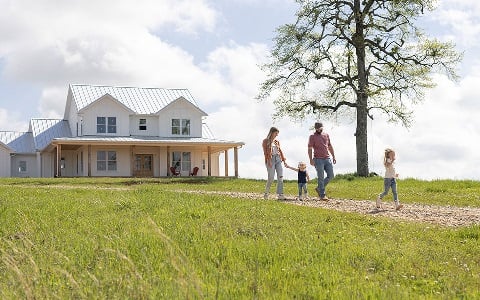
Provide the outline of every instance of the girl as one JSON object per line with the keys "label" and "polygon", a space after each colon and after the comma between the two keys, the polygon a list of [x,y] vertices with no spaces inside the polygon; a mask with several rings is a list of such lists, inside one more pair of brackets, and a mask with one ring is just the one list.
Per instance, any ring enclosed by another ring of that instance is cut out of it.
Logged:
{"label": "girl", "polygon": [[267,136],[263,141],[262,144],[265,160],[265,165],[267,169],[268,175],[264,196],[264,199],[268,199],[269,192],[274,179],[275,173],[277,174],[277,192],[279,200],[284,200],[286,199],[283,193],[283,173],[282,162],[286,161],[280,146],[280,142],[275,138],[279,135],[279,130],[275,127],[271,127]]}
{"label": "girl", "polygon": [[298,167],[299,168],[296,168],[289,166],[285,163],[285,167],[298,172],[298,194],[299,194],[298,198],[301,202],[303,199],[308,200],[308,196],[307,183],[310,180],[309,175],[307,171],[307,166],[305,162],[299,162]]}
{"label": "girl", "polygon": [[383,197],[387,195],[390,188],[392,188],[393,198],[395,205],[395,210],[399,210],[404,206],[399,203],[397,191],[396,180],[399,176],[396,172],[394,167],[395,155],[395,151],[390,148],[385,149],[384,158],[385,173],[384,178],[384,190],[378,197],[376,201],[376,207],[379,208],[381,207]]}

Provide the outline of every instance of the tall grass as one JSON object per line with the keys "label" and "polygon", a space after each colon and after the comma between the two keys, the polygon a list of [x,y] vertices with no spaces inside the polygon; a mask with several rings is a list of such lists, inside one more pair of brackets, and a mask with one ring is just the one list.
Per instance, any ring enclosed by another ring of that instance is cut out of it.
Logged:
{"label": "tall grass", "polygon": [[[232,198],[225,195],[184,193],[180,190],[217,190],[261,193],[266,182],[259,180],[198,178],[194,179],[10,179],[0,180],[0,299],[245,299],[318,299],[449,299],[453,298],[480,299],[480,226],[473,226],[455,229],[423,224],[374,218],[367,216],[285,204],[281,202]],[[406,180],[398,184],[403,201],[446,205],[452,202],[448,197],[456,195],[454,204],[479,206],[479,182],[425,182]],[[345,198],[360,199],[371,198],[382,185],[378,179],[356,179],[336,179],[329,187],[329,193]],[[286,193],[296,194],[296,182],[286,182]]]}

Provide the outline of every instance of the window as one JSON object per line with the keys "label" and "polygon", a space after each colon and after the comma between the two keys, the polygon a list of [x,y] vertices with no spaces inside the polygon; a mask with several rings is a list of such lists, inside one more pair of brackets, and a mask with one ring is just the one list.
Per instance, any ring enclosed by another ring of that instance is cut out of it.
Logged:
{"label": "window", "polygon": [[117,164],[116,151],[97,151],[97,171],[116,171],[117,169]]}
{"label": "window", "polygon": [[20,173],[24,173],[27,172],[27,162],[25,161],[19,161],[19,165],[18,169]]}
{"label": "window", "polygon": [[116,127],[116,117],[108,117],[108,133],[115,133],[117,132]]}
{"label": "window", "polygon": [[177,170],[179,170],[187,172],[191,172],[191,152],[173,152],[172,155],[172,166]]}
{"label": "window", "polygon": [[97,133],[116,133],[117,131],[116,121],[116,117],[97,117]]}
{"label": "window", "polygon": [[104,117],[97,117],[97,133],[105,133],[106,131],[106,118]]}
{"label": "window", "polygon": [[147,130],[147,124],[146,119],[139,119],[139,130]]}
{"label": "window", "polygon": [[190,120],[188,119],[172,119],[172,135],[190,135]]}

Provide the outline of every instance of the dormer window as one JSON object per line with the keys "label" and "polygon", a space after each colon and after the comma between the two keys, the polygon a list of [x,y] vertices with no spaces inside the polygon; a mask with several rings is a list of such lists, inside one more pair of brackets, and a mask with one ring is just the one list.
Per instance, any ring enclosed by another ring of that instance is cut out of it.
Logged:
{"label": "dormer window", "polygon": [[172,135],[190,135],[190,120],[188,119],[172,119]]}
{"label": "dormer window", "polygon": [[145,119],[139,119],[139,130],[143,131],[147,130],[147,120]]}
{"label": "dormer window", "polygon": [[116,117],[97,117],[97,133],[116,133],[117,131],[116,121]]}

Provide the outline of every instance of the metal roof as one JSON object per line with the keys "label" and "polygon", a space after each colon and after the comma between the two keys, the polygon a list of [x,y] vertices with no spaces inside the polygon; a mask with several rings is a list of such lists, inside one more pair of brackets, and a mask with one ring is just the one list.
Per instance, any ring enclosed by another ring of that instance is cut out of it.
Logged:
{"label": "metal roof", "polygon": [[54,141],[67,142],[86,142],[109,143],[109,142],[116,143],[136,143],[140,144],[144,143],[149,144],[156,143],[179,144],[233,144],[241,146],[245,144],[243,142],[239,142],[199,137],[177,137],[179,138],[171,137],[147,136],[82,136],[77,137],[63,137],[55,138]]}
{"label": "metal roof", "polygon": [[53,138],[67,137],[71,137],[71,133],[68,121],[60,119],[45,119],[35,118],[30,120],[30,131],[32,132],[34,143],[35,149],[42,150],[49,145]]}
{"label": "metal roof", "polygon": [[22,132],[4,131],[0,131],[0,141],[6,145],[17,153],[34,153],[35,151],[33,136],[31,132]]}
{"label": "metal roof", "polygon": [[121,87],[103,86],[76,84],[71,84],[70,89],[72,93],[73,100],[77,106],[77,110],[79,111],[103,96],[108,94],[133,111],[137,114],[152,114],[156,113],[175,100],[181,97],[184,98],[198,108],[198,105],[193,97],[187,89],[146,88],[130,87]]}

